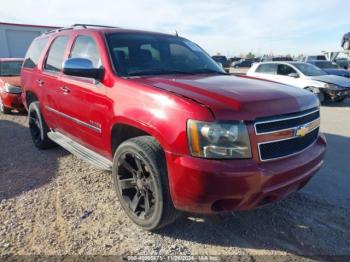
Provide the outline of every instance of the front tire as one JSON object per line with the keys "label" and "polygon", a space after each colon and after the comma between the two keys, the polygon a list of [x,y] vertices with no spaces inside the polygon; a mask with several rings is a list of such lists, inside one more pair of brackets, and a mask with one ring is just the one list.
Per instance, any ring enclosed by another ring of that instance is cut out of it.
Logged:
{"label": "front tire", "polygon": [[3,103],[2,99],[0,97],[0,112],[4,114],[9,114],[11,113],[11,109],[6,107],[5,106]]}
{"label": "front tire", "polygon": [[40,149],[46,149],[54,147],[56,145],[53,141],[48,138],[47,133],[49,132],[49,128],[46,123],[40,111],[40,109],[39,102],[35,101],[37,102],[32,102],[29,106],[28,110],[29,128],[32,139],[33,142],[36,147]]}
{"label": "front tire", "polygon": [[168,177],[164,153],[158,142],[153,138],[149,136],[142,136],[127,140],[120,145],[115,153],[113,161],[113,169],[112,173],[115,187],[121,205],[128,217],[136,224],[146,230],[155,230],[174,222],[180,213],[173,205],[170,194]]}

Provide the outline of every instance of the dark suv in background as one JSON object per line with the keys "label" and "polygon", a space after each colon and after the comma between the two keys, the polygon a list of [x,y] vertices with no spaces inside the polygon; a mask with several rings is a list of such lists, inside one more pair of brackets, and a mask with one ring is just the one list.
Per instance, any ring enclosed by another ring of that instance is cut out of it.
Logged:
{"label": "dark suv in background", "polygon": [[226,56],[212,56],[212,59],[218,63],[219,63],[223,66],[221,67],[228,68],[232,65],[230,65],[230,61],[228,60]]}

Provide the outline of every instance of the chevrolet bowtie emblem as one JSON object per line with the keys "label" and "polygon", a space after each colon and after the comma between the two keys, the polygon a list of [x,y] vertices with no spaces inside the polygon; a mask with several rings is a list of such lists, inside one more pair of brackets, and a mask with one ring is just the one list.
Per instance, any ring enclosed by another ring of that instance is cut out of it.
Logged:
{"label": "chevrolet bowtie emblem", "polygon": [[306,127],[302,127],[298,128],[296,132],[296,136],[298,136],[302,137],[306,135],[308,131],[308,128]]}
{"label": "chevrolet bowtie emblem", "polygon": [[320,119],[317,119],[309,123],[302,125],[299,126],[294,128],[293,131],[294,131],[293,133],[294,137],[303,137],[317,128],[319,128],[320,124]]}
{"label": "chevrolet bowtie emblem", "polygon": [[299,137],[303,137],[307,134],[309,130],[309,126],[300,126],[296,128],[294,134],[294,136]]}

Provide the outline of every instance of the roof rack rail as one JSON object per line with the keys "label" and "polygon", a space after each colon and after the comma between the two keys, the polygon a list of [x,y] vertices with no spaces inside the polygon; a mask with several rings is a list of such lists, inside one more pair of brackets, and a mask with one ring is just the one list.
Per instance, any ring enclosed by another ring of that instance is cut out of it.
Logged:
{"label": "roof rack rail", "polygon": [[74,24],[72,25],[73,29],[75,27],[81,26],[80,27],[86,28],[91,27],[95,27],[110,28],[118,28],[120,27],[110,26],[103,25],[87,24]]}
{"label": "roof rack rail", "polygon": [[85,29],[89,27],[93,27],[108,28],[118,28],[120,27],[110,26],[101,25],[87,24],[73,24],[72,26],[68,27],[64,27],[56,29],[49,30],[45,32],[44,33],[44,34],[48,34],[52,33],[59,32],[66,30],[72,30],[77,27],[81,27]]}
{"label": "roof rack rail", "polygon": [[43,33],[44,34],[48,34],[52,33],[59,32],[66,30],[71,30],[74,28],[72,27],[63,27],[61,28],[49,30]]}

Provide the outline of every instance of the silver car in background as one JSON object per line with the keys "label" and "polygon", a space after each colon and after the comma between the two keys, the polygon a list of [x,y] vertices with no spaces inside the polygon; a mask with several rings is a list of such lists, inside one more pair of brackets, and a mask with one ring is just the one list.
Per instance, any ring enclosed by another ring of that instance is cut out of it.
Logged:
{"label": "silver car in background", "polygon": [[340,102],[350,96],[350,79],[341,76],[329,75],[324,71],[317,67],[308,63],[298,62],[265,62],[254,64],[247,73],[247,76],[268,80],[308,90],[316,94],[318,97],[321,103],[327,101]]}

